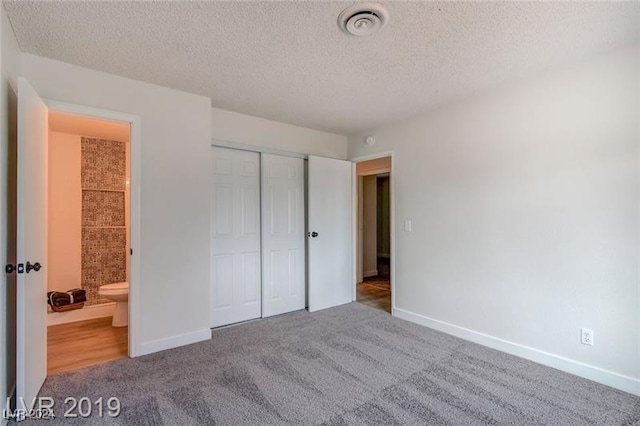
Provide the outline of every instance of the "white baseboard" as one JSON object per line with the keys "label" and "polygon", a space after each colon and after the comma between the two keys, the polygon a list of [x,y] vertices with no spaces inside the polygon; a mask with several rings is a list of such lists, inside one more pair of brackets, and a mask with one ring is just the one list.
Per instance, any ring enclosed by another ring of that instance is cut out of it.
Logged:
{"label": "white baseboard", "polygon": [[572,374],[636,395],[640,396],[640,380],[557,355],[488,335],[401,309],[393,307],[393,315],[399,318],[425,326],[451,335],[523,358]]}
{"label": "white baseboard", "polygon": [[364,271],[363,273],[363,277],[365,278],[375,276],[379,275],[378,274],[378,270],[376,269],[377,270]]}
{"label": "white baseboard", "polygon": [[115,306],[115,302],[86,306],[80,309],[64,312],[57,312],[49,311],[47,314],[47,326],[55,325],[73,322],[99,318],[113,316]]}
{"label": "white baseboard", "polygon": [[206,329],[175,336],[159,339],[153,341],[141,343],[139,347],[139,352],[135,355],[138,356],[145,355],[190,344],[211,339],[211,329]]}

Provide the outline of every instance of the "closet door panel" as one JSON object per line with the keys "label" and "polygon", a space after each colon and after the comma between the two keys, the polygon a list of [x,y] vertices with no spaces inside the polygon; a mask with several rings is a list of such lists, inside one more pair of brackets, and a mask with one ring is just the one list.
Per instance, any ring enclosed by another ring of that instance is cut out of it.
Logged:
{"label": "closet door panel", "polygon": [[305,240],[304,217],[304,160],[269,154],[262,154],[262,209],[263,317],[272,316],[305,308]]}
{"label": "closet door panel", "polygon": [[211,198],[212,206],[211,263],[212,272],[211,277],[211,326],[216,327],[261,317],[260,212],[260,165],[259,154],[250,152],[217,147],[212,147],[212,175],[213,181]]}

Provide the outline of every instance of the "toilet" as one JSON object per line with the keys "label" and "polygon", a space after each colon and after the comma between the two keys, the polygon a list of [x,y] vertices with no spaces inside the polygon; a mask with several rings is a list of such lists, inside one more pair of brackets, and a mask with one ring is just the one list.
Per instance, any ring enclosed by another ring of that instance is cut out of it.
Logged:
{"label": "toilet", "polygon": [[120,283],[116,283],[104,285],[99,287],[99,294],[100,296],[115,302],[115,308],[112,321],[112,327],[123,327],[128,325],[128,304],[129,282],[122,282]]}

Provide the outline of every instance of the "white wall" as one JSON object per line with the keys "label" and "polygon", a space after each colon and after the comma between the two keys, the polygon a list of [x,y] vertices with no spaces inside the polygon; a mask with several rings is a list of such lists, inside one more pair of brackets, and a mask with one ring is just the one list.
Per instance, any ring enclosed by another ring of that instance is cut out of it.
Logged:
{"label": "white wall", "polygon": [[209,338],[209,286],[210,272],[209,249],[209,197],[204,194],[210,194],[210,163],[211,112],[209,99],[28,54],[22,54],[23,73],[42,97],[54,100],[112,110],[141,116],[142,149],[141,180],[141,247],[132,247],[140,253],[139,312],[138,332],[142,344],[139,351],[145,353]]}
{"label": "white wall", "polygon": [[364,277],[374,276],[378,274],[377,267],[377,179],[375,175],[363,176],[363,179],[363,274]]}
{"label": "white wall", "polygon": [[[11,189],[11,185],[15,183],[15,171],[13,158],[15,154],[16,132],[16,80],[20,72],[20,52],[14,35],[3,6],[0,4],[0,177],[0,259],[15,262],[15,245],[13,250],[8,250],[15,238],[15,191]],[[0,410],[5,408],[6,399],[14,390],[15,380],[15,275],[7,277],[4,273],[0,273]],[[0,419],[0,424],[5,424],[5,420]]]}
{"label": "white wall", "polygon": [[[639,172],[639,49],[636,45],[515,86],[437,110],[396,125],[370,130],[350,139],[350,158],[387,150],[394,150],[396,221],[396,314],[409,319],[506,350],[640,394],[639,309]],[[591,328],[595,333],[595,346],[580,344],[580,327]],[[370,148],[361,142],[366,134],[374,134],[378,143]],[[413,232],[403,232],[403,220],[413,220]]]}
{"label": "white wall", "polygon": [[49,291],[66,291],[72,288],[81,288],[81,247],[82,213],[81,166],[81,136],[56,132],[49,132],[49,166],[48,171],[49,175],[48,236],[48,261],[47,286]]}
{"label": "white wall", "polygon": [[233,112],[212,107],[211,139],[216,140],[270,148],[294,153],[307,154],[342,159],[346,159],[347,153],[347,136],[329,133]]}

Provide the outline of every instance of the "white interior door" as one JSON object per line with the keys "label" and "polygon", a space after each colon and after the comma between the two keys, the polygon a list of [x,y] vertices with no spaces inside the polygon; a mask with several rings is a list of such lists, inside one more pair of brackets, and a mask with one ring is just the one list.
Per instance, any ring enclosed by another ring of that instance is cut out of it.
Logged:
{"label": "white interior door", "polygon": [[[18,264],[17,279],[17,326],[16,393],[18,407],[32,405],[47,375],[47,339],[46,316],[47,269],[47,163],[48,125],[48,108],[25,79],[20,78],[18,82],[18,130],[17,153],[17,244],[16,251]],[[30,268],[35,263],[39,263],[42,267]],[[24,268],[22,273],[20,263]]]}
{"label": "white interior door", "polygon": [[212,214],[211,265],[212,269],[211,296],[212,317],[211,326],[216,327],[261,317],[260,197],[260,173],[259,154],[252,152],[224,148],[212,147],[213,184],[212,193]]}
{"label": "white interior door", "polygon": [[309,284],[309,311],[314,311],[351,302],[353,297],[352,254],[352,163],[346,161],[310,156],[308,163],[308,199],[309,241],[308,250]]}
{"label": "white interior door", "polygon": [[263,318],[305,308],[305,245],[304,200],[304,159],[268,154],[262,154],[262,229],[263,283]]}

